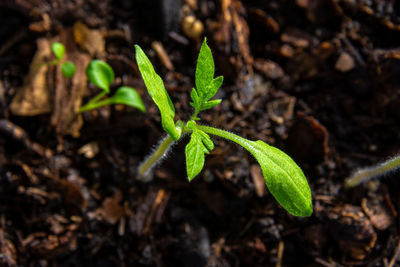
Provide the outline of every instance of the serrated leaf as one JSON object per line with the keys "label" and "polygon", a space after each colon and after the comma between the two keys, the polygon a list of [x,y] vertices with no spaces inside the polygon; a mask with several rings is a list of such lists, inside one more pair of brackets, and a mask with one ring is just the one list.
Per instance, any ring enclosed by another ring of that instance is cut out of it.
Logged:
{"label": "serrated leaf", "polygon": [[[199,130],[195,130],[190,137],[190,140],[185,149],[186,159],[186,169],[189,181],[189,182],[200,173],[204,166],[204,162],[205,154],[208,154],[209,152],[214,146],[209,136],[205,133]],[[206,135],[207,137],[203,136]],[[210,143],[208,143],[211,142],[211,146]]]}
{"label": "serrated leaf", "polygon": [[76,67],[74,63],[70,61],[66,61],[68,62],[64,62],[61,66],[61,71],[63,75],[67,78],[71,78],[75,73],[76,71]]}
{"label": "serrated leaf", "polygon": [[119,88],[118,89],[115,94],[107,99],[110,103],[111,104],[122,104],[136,108],[144,112],[146,111],[145,107],[141,98],[139,94],[134,88],[127,86],[123,86]]}
{"label": "serrated leaf", "polygon": [[191,102],[192,104],[191,103],[192,107],[196,108],[194,107],[199,106],[199,100],[200,100],[196,90],[197,89],[193,88],[190,95],[191,95],[191,98],[193,102]]}
{"label": "serrated leaf", "polygon": [[162,80],[159,75],[155,72],[154,68],[150,61],[141,48],[137,45],[135,45],[136,59],[140,72],[142,76],[148,92],[151,97],[159,109],[161,114],[162,124],[163,128],[174,140],[178,140],[180,136],[180,131],[176,128],[174,120],[175,110],[171,100],[165,88]]}
{"label": "serrated leaf", "polygon": [[217,102],[213,102],[207,103],[207,101],[214,97],[218,90],[221,86],[223,81],[222,75],[214,79],[214,62],[211,51],[207,44],[206,40],[205,38],[200,50],[196,67],[195,79],[197,92],[197,97],[196,102],[192,95],[193,104],[190,104],[194,107],[196,115],[200,111],[211,108],[211,107],[215,106]]}
{"label": "serrated leaf", "polygon": [[86,74],[88,78],[88,80],[98,87],[102,89],[107,93],[111,92],[110,91],[110,86],[111,84],[114,80],[114,72],[110,65],[100,60],[92,60],[89,64],[86,70]]}
{"label": "serrated leaf", "polygon": [[196,124],[194,121],[190,121],[187,125],[188,128],[192,130],[191,138],[185,149],[186,159],[186,163],[187,173],[189,181],[190,181],[196,176],[200,173],[204,166],[205,154],[207,154],[214,148],[214,144],[208,134],[196,128]]}
{"label": "serrated leaf", "polygon": [[208,151],[212,151],[210,150],[214,149],[214,144],[210,137],[209,136],[209,135],[204,132],[200,130],[198,130],[198,132],[201,136],[201,139],[204,145],[207,149]]}
{"label": "serrated leaf", "polygon": [[206,38],[205,38],[200,50],[197,62],[195,74],[195,82],[197,91],[200,98],[206,100],[208,86],[213,81],[214,73],[214,62],[210,48],[208,47]]}
{"label": "serrated leaf", "polygon": [[218,90],[221,86],[223,82],[223,76],[218,76],[218,77],[212,80],[208,86],[207,89],[204,100],[208,100],[212,98],[216,94]]}
{"label": "serrated leaf", "polygon": [[220,104],[222,100],[220,99],[214,99],[216,100],[212,100],[202,104],[200,110],[200,111],[204,110],[209,109]]}
{"label": "serrated leaf", "polygon": [[51,45],[51,48],[53,54],[54,54],[58,61],[60,61],[63,57],[65,53],[65,47],[62,43],[56,42]]}
{"label": "serrated leaf", "polygon": [[307,181],[300,167],[286,154],[280,150],[265,143],[259,140],[260,141],[247,141],[250,143],[251,147],[249,151],[256,159],[260,165],[268,189],[278,202],[290,213],[296,216],[307,217],[312,214],[312,210],[311,191]]}

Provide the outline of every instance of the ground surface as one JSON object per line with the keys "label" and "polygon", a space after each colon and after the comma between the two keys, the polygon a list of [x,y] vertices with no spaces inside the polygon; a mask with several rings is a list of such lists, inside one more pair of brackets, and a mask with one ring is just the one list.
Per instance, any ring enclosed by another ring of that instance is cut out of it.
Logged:
{"label": "ground surface", "polygon": [[[399,222],[400,201],[398,172],[345,191],[342,182],[353,170],[379,162],[400,152],[400,7],[399,1],[341,0],[241,1],[235,0],[205,1],[121,1],[1,0],[0,7],[0,266],[344,266],[395,266],[400,250]],[[194,83],[194,71],[197,54],[204,35],[213,51],[217,75],[225,75],[224,84],[218,95],[224,102],[201,116],[204,122],[232,131],[253,140],[263,140],[288,152],[303,169],[312,188],[314,213],[306,219],[292,217],[280,207],[264,187],[263,178],[256,162],[246,151],[217,138],[216,147],[206,160],[206,168],[190,185],[185,178],[184,140],[174,148],[168,159],[155,170],[153,179],[147,182],[139,181],[136,167],[163,135],[158,111],[147,94],[133,58],[133,44],[140,44],[154,64],[175,104],[178,119],[186,119],[190,116],[189,93]],[[83,75],[86,65],[93,58],[100,58],[112,65],[117,75],[112,90],[123,84],[137,88],[145,102],[147,113],[124,107],[108,107],[78,115],[75,111],[98,92]],[[41,64],[52,59],[48,46],[57,39],[67,46],[66,57],[76,63],[78,71],[72,80],[65,80],[56,67]]]}

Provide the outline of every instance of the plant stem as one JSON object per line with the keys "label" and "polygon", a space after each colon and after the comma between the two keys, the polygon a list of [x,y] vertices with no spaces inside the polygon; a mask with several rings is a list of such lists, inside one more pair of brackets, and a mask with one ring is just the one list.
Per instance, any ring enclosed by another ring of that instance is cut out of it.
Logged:
{"label": "plant stem", "polygon": [[253,145],[253,141],[251,141],[239,136],[228,131],[223,130],[216,128],[208,126],[201,125],[197,125],[197,128],[207,133],[221,137],[231,141],[238,144],[244,148],[254,155],[253,153],[257,151],[259,150]]}
{"label": "plant stem", "polygon": [[80,113],[97,108],[103,106],[102,104],[96,103],[97,102],[107,94],[104,90],[103,92],[100,93],[93,98],[86,104],[80,108],[78,112]]}
{"label": "plant stem", "polygon": [[400,168],[400,155],[397,155],[397,156],[377,165],[361,169],[357,171],[345,180],[345,187],[348,188],[353,187],[361,183],[369,180],[375,177],[394,171],[399,168]]}
{"label": "plant stem", "polygon": [[170,147],[174,142],[173,138],[169,135],[166,136],[160,143],[156,150],[140,165],[138,170],[140,175],[145,175],[151,168],[155,166],[155,165],[162,157],[166,155],[167,152]]}

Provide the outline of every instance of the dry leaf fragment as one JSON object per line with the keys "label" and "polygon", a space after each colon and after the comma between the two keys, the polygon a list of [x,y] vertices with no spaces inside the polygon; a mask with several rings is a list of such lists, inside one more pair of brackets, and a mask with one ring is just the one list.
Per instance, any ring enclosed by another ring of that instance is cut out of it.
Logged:
{"label": "dry leaf fragment", "polygon": [[258,197],[262,197],[265,193],[266,187],[264,179],[260,166],[256,164],[252,165],[250,170],[251,172],[251,177],[252,177],[256,192]]}
{"label": "dry leaf fragment", "polygon": [[42,38],[37,40],[37,50],[32,61],[28,75],[25,79],[22,87],[18,89],[16,95],[11,102],[10,109],[13,114],[19,116],[33,116],[51,112],[51,99],[46,77],[49,67],[42,63],[46,62],[51,55],[50,46],[50,42],[46,39]]}
{"label": "dry leaf fragment", "polygon": [[117,190],[114,195],[105,199],[102,204],[102,208],[99,211],[105,221],[111,224],[115,224],[122,217],[124,213],[124,209],[120,203],[122,199],[122,195],[121,191]]}
{"label": "dry leaf fragment", "polygon": [[74,38],[76,43],[80,45],[81,48],[89,52],[90,55],[93,56],[98,55],[96,56],[102,57],[105,53],[105,41],[103,35],[100,30],[95,30],[89,29],[86,25],[79,21],[79,22],[75,23],[73,27],[73,32]]}

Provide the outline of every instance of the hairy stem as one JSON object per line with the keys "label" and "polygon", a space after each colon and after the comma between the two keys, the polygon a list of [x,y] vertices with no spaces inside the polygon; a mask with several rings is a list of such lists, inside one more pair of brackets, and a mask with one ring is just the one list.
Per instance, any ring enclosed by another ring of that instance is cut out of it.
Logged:
{"label": "hairy stem", "polygon": [[253,145],[253,141],[251,141],[239,136],[228,131],[223,130],[216,128],[208,126],[201,125],[197,125],[197,128],[207,133],[221,137],[231,141],[238,144],[253,154],[255,152],[259,150]]}
{"label": "hairy stem", "polygon": [[345,180],[345,187],[348,188],[353,187],[361,183],[369,180],[375,177],[394,171],[399,168],[400,168],[400,155],[397,155],[397,156],[377,165],[371,167],[363,168],[357,171]]}
{"label": "hairy stem", "polygon": [[146,174],[149,170],[151,170],[154,165],[164,156],[165,156],[168,151],[168,150],[174,142],[173,138],[169,135],[166,136],[160,143],[158,147],[156,149],[144,162],[140,164],[139,169],[139,174],[142,175]]}

